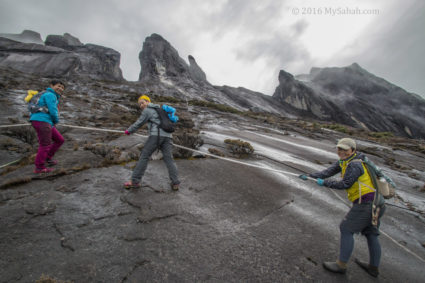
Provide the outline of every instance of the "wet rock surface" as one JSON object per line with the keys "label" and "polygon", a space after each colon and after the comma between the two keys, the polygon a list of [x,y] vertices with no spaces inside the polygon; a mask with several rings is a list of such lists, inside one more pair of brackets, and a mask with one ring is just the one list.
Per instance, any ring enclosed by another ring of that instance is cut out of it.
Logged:
{"label": "wet rock surface", "polygon": [[[176,192],[171,190],[165,164],[160,160],[151,160],[140,189],[124,190],[121,184],[130,178],[134,162],[121,165],[103,165],[101,155],[91,151],[64,145],[56,156],[61,162],[56,173],[32,179],[28,182],[10,186],[0,190],[1,258],[2,282],[33,282],[43,274],[59,279],[77,282],[135,282],[139,281],[166,282],[220,281],[233,282],[249,281],[278,282],[286,281],[371,282],[375,281],[351,260],[347,275],[335,275],[323,270],[322,261],[335,260],[339,244],[339,224],[348,208],[328,190],[301,180],[296,176],[303,170],[308,172],[324,168],[335,159],[333,140],[339,134],[326,132],[314,141],[294,131],[274,128],[247,118],[240,118],[199,109],[190,113],[202,126],[200,136],[205,142],[204,147],[225,149],[224,138],[247,140],[255,149],[254,155],[240,161],[269,168],[279,169],[296,175],[282,174],[212,158],[182,159],[176,161],[182,182],[180,190]],[[384,167],[398,184],[404,184],[398,192],[405,202],[417,198],[413,205],[418,211],[404,210],[389,206],[381,228],[399,243],[423,257],[425,252],[422,246],[425,229],[423,214],[425,197],[414,190],[415,184],[423,184],[425,165],[423,155],[406,151],[397,151],[392,153],[396,160],[402,164],[407,160],[419,171],[417,179],[412,179],[405,173]],[[423,263],[385,237],[381,235],[382,257],[380,280],[391,282],[420,282],[424,275],[421,267]],[[356,236],[356,245],[352,256],[368,260],[367,244],[364,238]],[[32,164],[0,176],[3,181],[20,176],[32,176]],[[139,137],[108,137],[103,137],[111,145],[131,146]],[[102,133],[83,134],[81,130],[71,129],[64,134],[70,139],[83,135],[87,139],[101,139]],[[382,166],[383,157],[369,156]],[[364,140],[361,146],[368,148],[376,145]],[[396,204],[407,208],[407,204],[400,200]],[[343,192],[337,192],[344,199]]]}

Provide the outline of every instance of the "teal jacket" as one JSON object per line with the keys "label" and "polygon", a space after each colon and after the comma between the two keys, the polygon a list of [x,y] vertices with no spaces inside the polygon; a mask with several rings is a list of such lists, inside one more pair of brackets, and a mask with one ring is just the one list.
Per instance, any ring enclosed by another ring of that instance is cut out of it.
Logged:
{"label": "teal jacket", "polygon": [[56,93],[53,89],[49,88],[47,88],[45,93],[41,96],[38,102],[38,105],[41,106],[47,107],[49,113],[39,112],[31,114],[30,119],[30,121],[37,121],[50,123],[53,126],[59,122],[59,116],[58,107],[60,96],[60,95]]}

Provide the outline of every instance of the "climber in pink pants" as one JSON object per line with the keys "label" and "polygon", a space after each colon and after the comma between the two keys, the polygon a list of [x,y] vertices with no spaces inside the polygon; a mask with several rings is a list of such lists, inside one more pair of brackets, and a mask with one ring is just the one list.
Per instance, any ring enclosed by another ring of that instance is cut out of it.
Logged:
{"label": "climber in pink pants", "polygon": [[58,162],[52,159],[54,155],[64,142],[64,139],[57,129],[46,122],[32,121],[32,125],[36,131],[38,136],[39,147],[35,161],[36,170],[41,168],[41,170],[45,169],[45,162],[49,166],[54,166]]}
{"label": "climber in pink pants", "polygon": [[30,120],[37,133],[39,144],[37,155],[35,161],[35,168],[34,173],[48,173],[54,170],[51,168],[46,168],[45,163],[49,166],[53,166],[57,164],[57,161],[52,159],[54,155],[64,142],[64,139],[55,126],[59,122],[58,107],[60,96],[63,93],[65,86],[61,81],[52,81],[44,93],[40,94],[41,96],[38,101],[37,105],[39,106],[37,112],[31,113]]}

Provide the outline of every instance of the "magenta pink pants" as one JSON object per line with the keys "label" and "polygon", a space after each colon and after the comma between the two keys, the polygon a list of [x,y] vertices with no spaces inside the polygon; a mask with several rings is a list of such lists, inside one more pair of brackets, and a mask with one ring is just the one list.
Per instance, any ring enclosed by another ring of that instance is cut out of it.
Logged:
{"label": "magenta pink pants", "polygon": [[35,166],[40,169],[45,168],[45,163],[47,159],[51,159],[64,142],[64,138],[58,131],[55,127],[52,127],[50,123],[38,121],[32,121],[32,125],[36,131],[38,138],[39,146],[37,154],[35,161]]}

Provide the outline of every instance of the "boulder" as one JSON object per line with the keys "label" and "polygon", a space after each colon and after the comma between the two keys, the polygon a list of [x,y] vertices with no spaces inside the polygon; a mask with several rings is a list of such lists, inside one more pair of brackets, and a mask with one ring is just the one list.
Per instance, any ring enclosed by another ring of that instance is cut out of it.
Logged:
{"label": "boulder", "polygon": [[112,49],[92,44],[87,44],[83,45],[79,40],[71,35],[66,33],[64,36],[54,35],[49,35],[46,40],[46,45],[19,42],[4,37],[0,37],[0,67],[11,68],[22,72],[46,77],[84,78],[88,77],[93,79],[115,81],[124,81],[120,67],[120,54],[116,51]]}
{"label": "boulder", "polygon": [[29,30],[24,30],[21,34],[16,34],[0,33],[0,37],[6,38],[12,40],[24,43],[27,43],[44,44],[39,33]]}
{"label": "boulder", "polygon": [[45,43],[48,46],[52,46],[61,48],[67,50],[71,50],[71,51],[75,49],[75,47],[80,47],[85,46],[79,40],[79,39],[73,36],[66,32],[63,36],[59,35],[51,35],[47,36]]}

